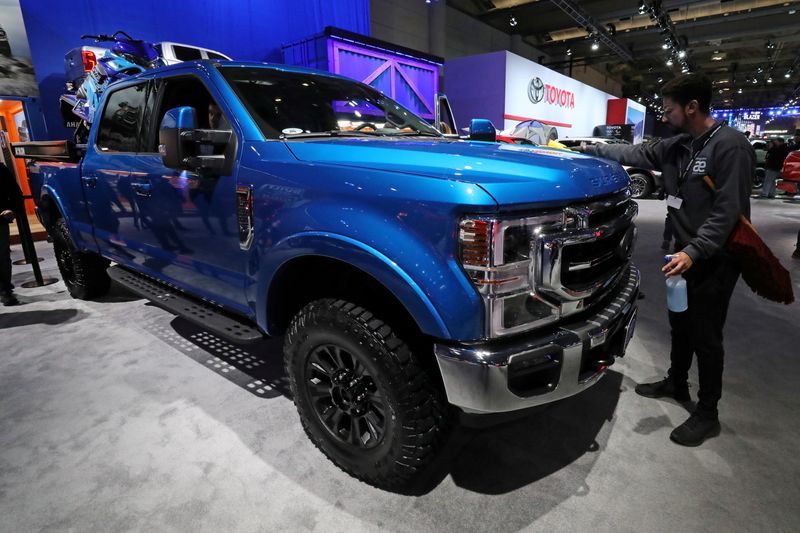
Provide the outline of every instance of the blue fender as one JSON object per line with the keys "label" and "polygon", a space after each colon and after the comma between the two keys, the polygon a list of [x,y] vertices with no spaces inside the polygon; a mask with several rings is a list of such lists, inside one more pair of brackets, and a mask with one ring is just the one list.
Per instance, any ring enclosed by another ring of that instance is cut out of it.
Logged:
{"label": "blue fender", "polygon": [[359,269],[374,278],[390,291],[402,304],[413,318],[422,332],[438,338],[451,338],[451,333],[441,314],[420,285],[396,263],[378,250],[349,237],[328,232],[313,231],[294,235],[283,240],[270,250],[268,264],[261,264],[260,274],[255,288],[256,318],[259,325],[266,330],[268,322],[266,299],[275,274],[286,263],[296,258],[312,256],[323,257],[339,260]]}

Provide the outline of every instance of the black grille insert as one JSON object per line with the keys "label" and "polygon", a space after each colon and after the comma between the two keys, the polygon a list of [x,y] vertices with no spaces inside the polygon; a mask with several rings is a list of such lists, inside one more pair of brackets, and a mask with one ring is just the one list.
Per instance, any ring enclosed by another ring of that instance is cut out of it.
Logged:
{"label": "black grille insert", "polygon": [[603,236],[593,241],[565,246],[562,253],[562,264],[561,281],[562,285],[572,290],[582,290],[598,282],[609,280],[627,261],[627,254],[620,250],[620,244],[626,234],[627,227],[615,233],[607,236]]}

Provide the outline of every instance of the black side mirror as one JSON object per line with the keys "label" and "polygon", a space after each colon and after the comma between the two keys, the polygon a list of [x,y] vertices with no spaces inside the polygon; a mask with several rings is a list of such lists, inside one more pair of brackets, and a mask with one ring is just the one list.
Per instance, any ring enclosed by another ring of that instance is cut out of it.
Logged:
{"label": "black side mirror", "polygon": [[164,166],[175,169],[194,171],[203,174],[226,174],[232,172],[232,165],[225,153],[214,155],[215,147],[228,145],[232,135],[232,131],[224,130],[213,130],[197,129],[197,114],[195,108],[185,106],[171,109],[166,112],[160,124],[159,133],[159,150]]}
{"label": "black side mirror", "polygon": [[472,119],[469,130],[469,139],[474,141],[495,142],[497,141],[496,136],[496,129],[490,120],[486,119]]}

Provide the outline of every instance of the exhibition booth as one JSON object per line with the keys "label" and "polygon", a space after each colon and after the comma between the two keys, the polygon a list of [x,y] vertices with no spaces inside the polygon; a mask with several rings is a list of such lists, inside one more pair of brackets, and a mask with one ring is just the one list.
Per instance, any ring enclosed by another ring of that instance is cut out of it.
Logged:
{"label": "exhibition booth", "polygon": [[621,99],[505,50],[492,53],[453,59],[446,62],[444,71],[445,87],[455,114],[461,120],[478,117],[490,119],[499,129],[508,129],[524,121],[534,121],[557,128],[557,138],[594,136],[597,126],[630,124],[636,133],[631,140],[640,141],[644,130],[645,107],[629,99]]}

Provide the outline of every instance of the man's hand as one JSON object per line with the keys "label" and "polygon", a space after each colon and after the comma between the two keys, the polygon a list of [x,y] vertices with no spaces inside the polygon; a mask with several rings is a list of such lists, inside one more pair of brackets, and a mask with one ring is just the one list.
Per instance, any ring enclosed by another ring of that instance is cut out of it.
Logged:
{"label": "man's hand", "polygon": [[0,217],[8,221],[9,222],[13,221],[15,218],[13,211],[9,210],[5,210],[1,212],[0,213]]}
{"label": "man's hand", "polygon": [[661,269],[665,273],[665,277],[670,277],[679,275],[688,270],[693,264],[692,259],[684,252],[678,252],[670,256],[671,260]]}
{"label": "man's hand", "polygon": [[587,144],[585,141],[582,141],[579,146],[579,150],[581,153],[585,153],[588,145]]}

